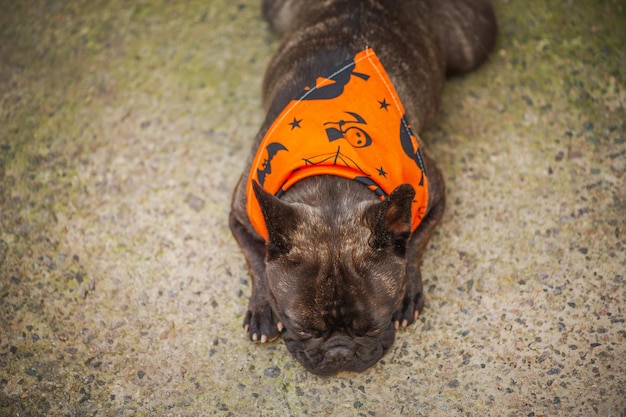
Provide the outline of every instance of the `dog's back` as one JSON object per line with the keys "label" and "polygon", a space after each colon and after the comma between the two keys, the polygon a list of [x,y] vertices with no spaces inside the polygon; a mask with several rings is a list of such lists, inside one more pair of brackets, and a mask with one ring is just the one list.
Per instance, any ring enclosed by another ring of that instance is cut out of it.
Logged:
{"label": "dog's back", "polygon": [[[497,31],[496,19],[490,3],[486,0],[405,0],[397,2],[399,6],[407,12],[409,16],[415,16],[424,15],[424,8],[430,8],[437,17],[433,24],[445,52],[446,67],[449,73],[460,73],[470,71],[484,61],[495,43]],[[311,16],[329,7],[327,2],[319,1],[306,2],[299,0],[263,0],[263,13],[275,31],[282,33],[296,30],[301,22],[300,16]],[[358,8],[362,0],[346,0],[346,3],[354,3],[354,8]],[[378,0],[374,0],[370,2],[375,4]]]}
{"label": "dog's back", "polygon": [[[497,26],[492,7],[487,0],[397,0],[392,8],[383,0],[337,0],[329,1],[263,0],[263,13],[274,30],[284,35],[282,44],[268,67],[264,82],[264,101],[266,109],[271,112],[271,105],[283,106],[296,92],[296,86],[285,85],[280,78],[307,83],[307,79],[334,67],[365,47],[374,48],[387,68],[400,96],[409,105],[407,111],[415,129],[419,131],[430,125],[436,115],[445,76],[470,71],[482,63],[495,43]],[[298,74],[294,77],[285,75],[292,71]],[[383,27],[380,22],[394,22]]]}

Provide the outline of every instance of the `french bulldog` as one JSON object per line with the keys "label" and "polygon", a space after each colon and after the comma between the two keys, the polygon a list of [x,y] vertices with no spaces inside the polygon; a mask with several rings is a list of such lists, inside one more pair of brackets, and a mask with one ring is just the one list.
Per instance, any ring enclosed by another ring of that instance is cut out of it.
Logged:
{"label": "french bulldog", "polygon": [[243,174],[234,192],[229,222],[233,234],[244,253],[251,273],[252,290],[243,327],[251,340],[263,343],[281,336],[288,349],[307,370],[320,375],[331,375],[341,371],[361,371],[375,364],[392,346],[397,329],[413,324],[424,306],[420,262],[427,243],[445,210],[444,177],[417,134],[435,121],[445,76],[470,71],[483,62],[496,41],[497,23],[489,0],[263,0],[263,12],[271,27],[284,38],[269,64],[263,81],[263,104],[267,115],[255,139]]}

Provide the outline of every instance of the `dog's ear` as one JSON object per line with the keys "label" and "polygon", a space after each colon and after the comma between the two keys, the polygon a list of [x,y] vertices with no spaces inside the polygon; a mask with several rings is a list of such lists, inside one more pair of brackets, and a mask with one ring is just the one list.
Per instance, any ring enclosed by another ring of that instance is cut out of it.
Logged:
{"label": "dog's ear", "polygon": [[289,252],[291,245],[289,237],[289,233],[296,228],[297,213],[294,208],[276,197],[262,188],[256,181],[252,181],[252,187],[262,211],[268,233],[267,251],[268,260],[272,260]]}
{"label": "dog's ear", "polygon": [[373,249],[380,250],[387,248],[391,248],[397,256],[404,256],[409,239],[411,235],[412,223],[412,203],[415,196],[415,190],[410,184],[404,184],[399,186],[383,201],[376,203],[368,208],[366,212],[366,218],[370,226],[372,232],[369,240],[369,244]]}

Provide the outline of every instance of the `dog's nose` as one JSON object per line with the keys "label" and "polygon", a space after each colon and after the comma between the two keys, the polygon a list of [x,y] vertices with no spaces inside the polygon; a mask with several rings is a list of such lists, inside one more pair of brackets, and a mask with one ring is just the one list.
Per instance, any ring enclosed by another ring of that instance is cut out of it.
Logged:
{"label": "dog's nose", "polygon": [[329,361],[342,361],[349,360],[353,358],[354,354],[353,350],[346,347],[340,346],[336,346],[338,347],[333,347],[329,349],[325,352],[325,359]]}

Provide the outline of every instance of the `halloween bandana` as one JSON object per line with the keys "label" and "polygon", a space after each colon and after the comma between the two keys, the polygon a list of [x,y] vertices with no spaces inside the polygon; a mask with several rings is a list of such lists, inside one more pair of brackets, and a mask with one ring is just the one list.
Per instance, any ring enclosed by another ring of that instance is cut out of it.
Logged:
{"label": "halloween bandana", "polygon": [[253,227],[267,242],[268,234],[263,215],[252,187],[252,181],[256,181],[267,191],[278,197],[297,181],[315,175],[333,175],[355,180],[367,187],[381,199],[385,199],[397,186],[407,183],[414,187],[416,195],[412,205],[412,231],[417,228],[425,214],[428,201],[428,183],[416,137],[406,120],[404,108],[385,70],[372,49],[367,49],[360,52],[329,75],[317,78],[314,86],[305,87],[299,95],[287,105],[269,128],[254,158],[247,185],[247,212]]}

